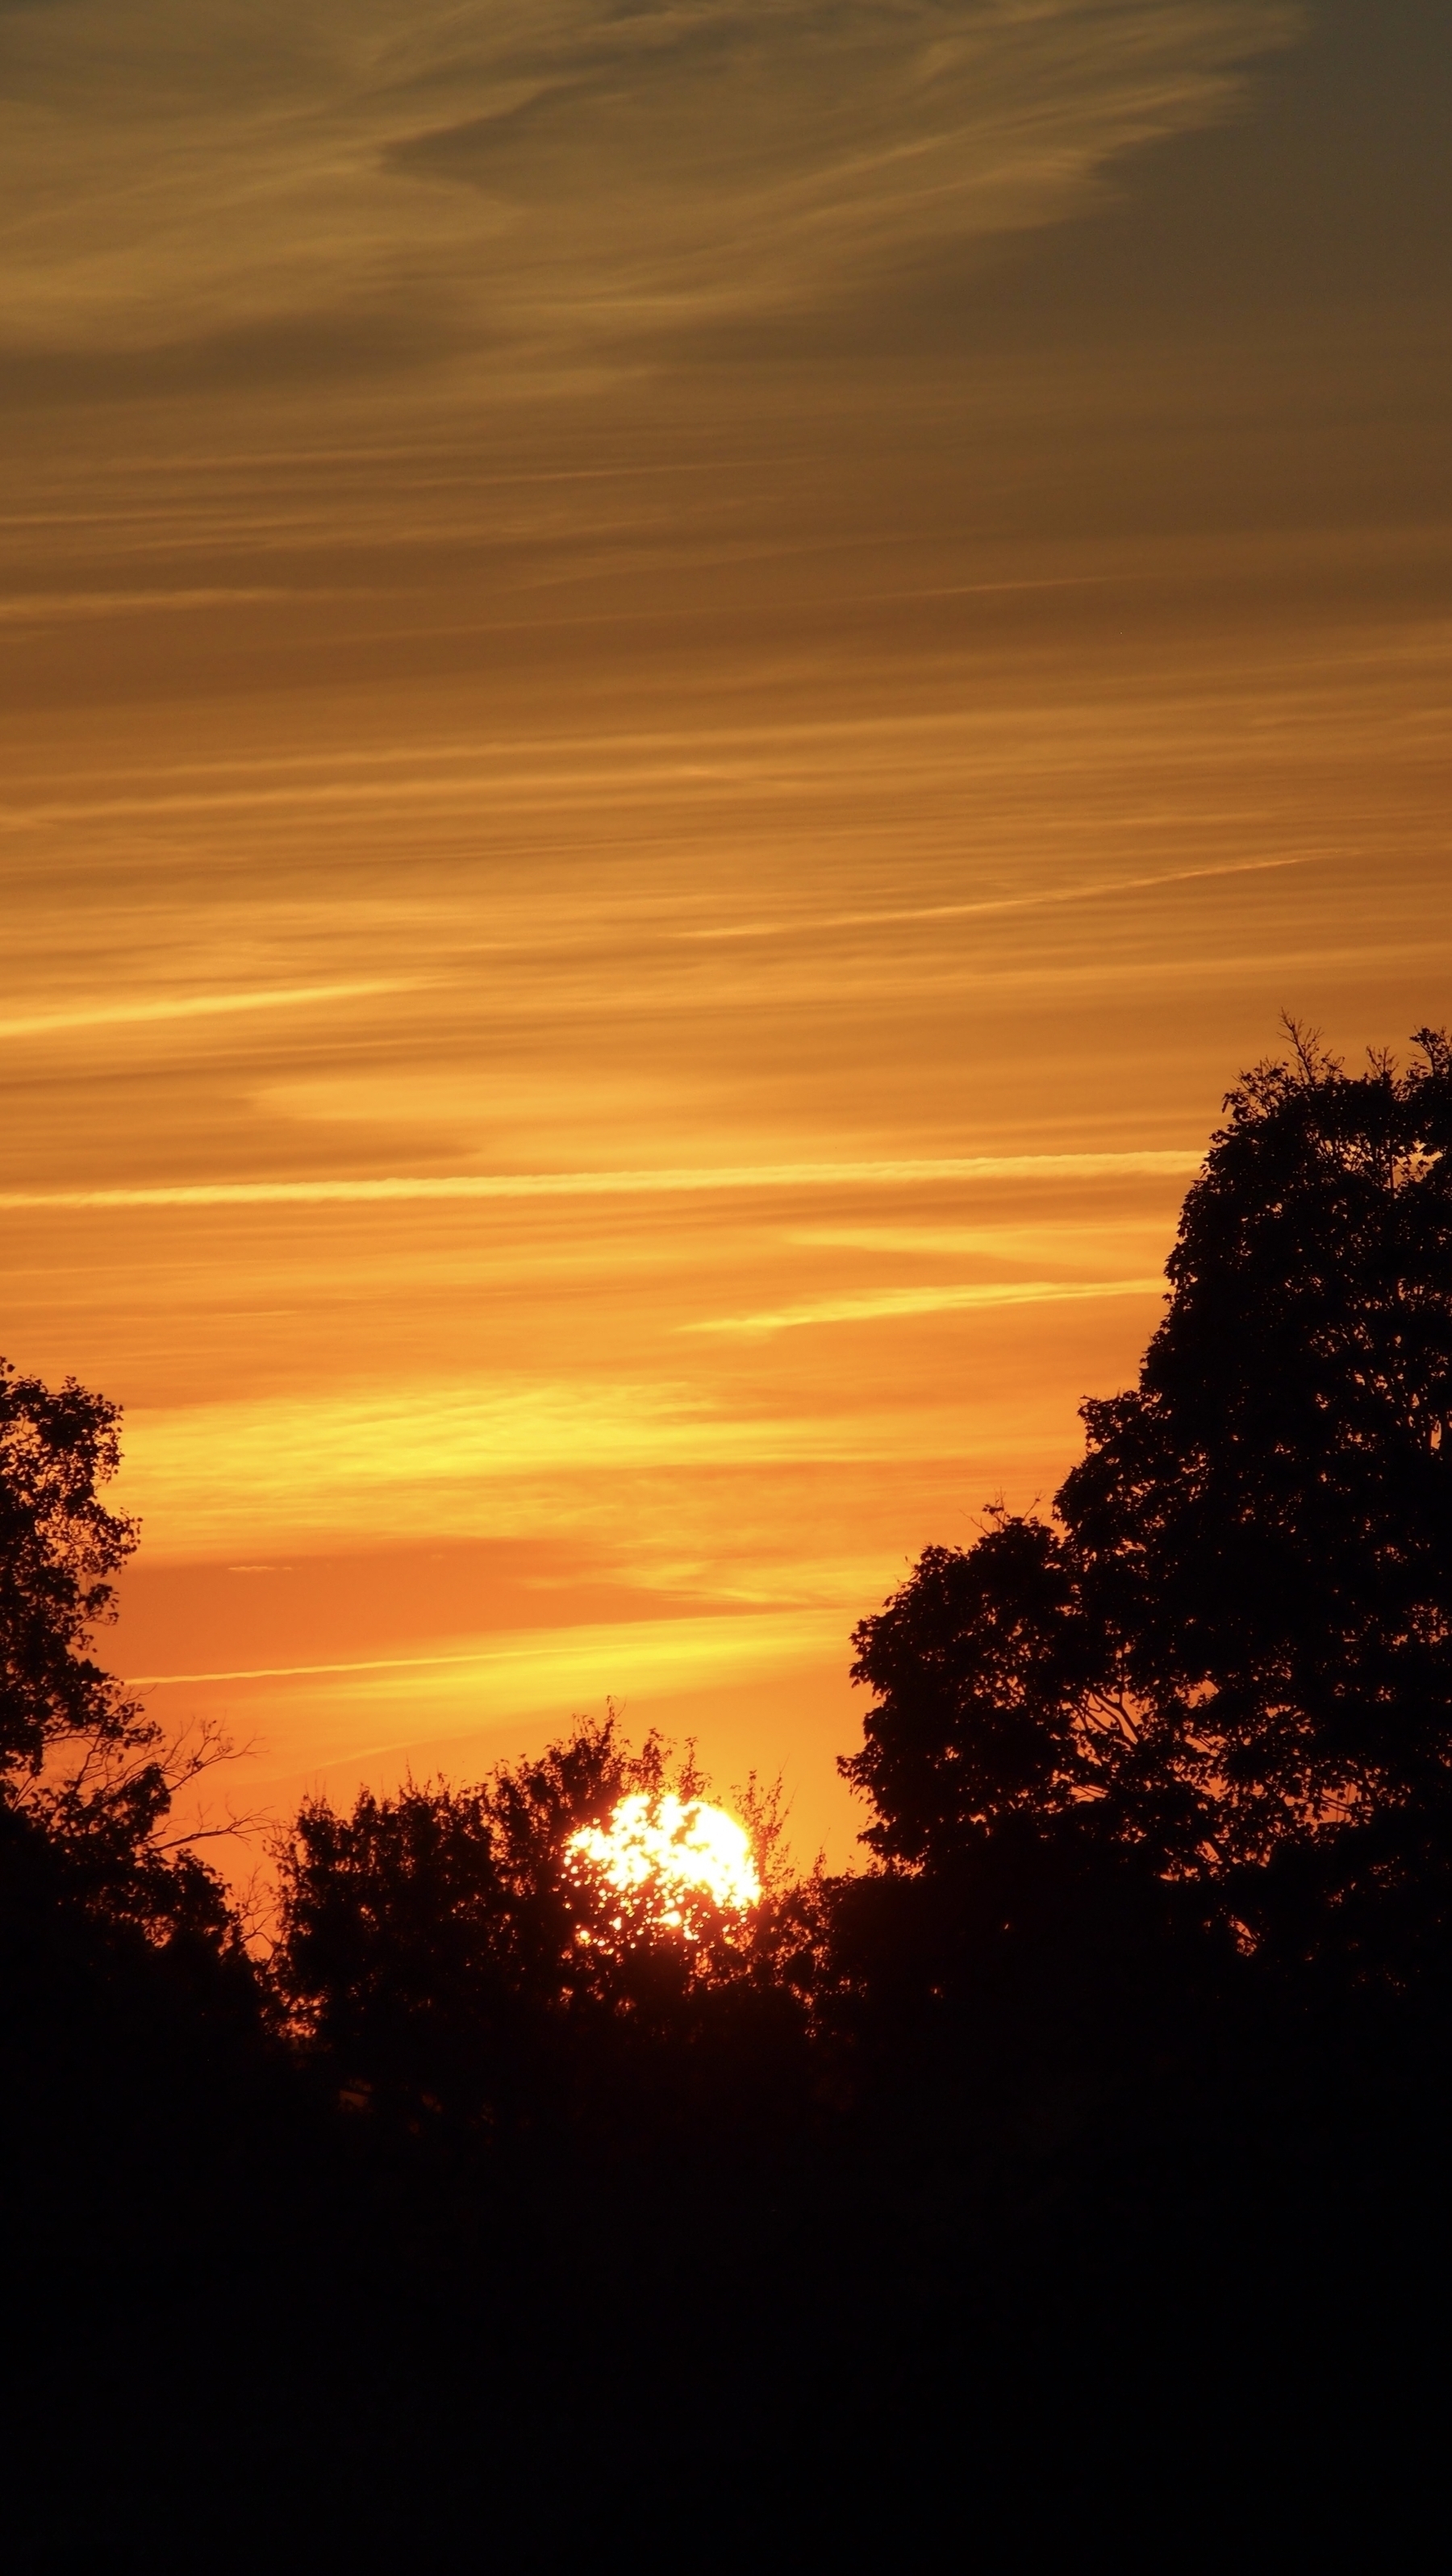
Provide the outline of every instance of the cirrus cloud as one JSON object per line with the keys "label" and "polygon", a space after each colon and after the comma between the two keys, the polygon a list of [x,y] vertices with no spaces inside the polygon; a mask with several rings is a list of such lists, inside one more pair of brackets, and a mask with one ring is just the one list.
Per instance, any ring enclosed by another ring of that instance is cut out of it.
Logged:
{"label": "cirrus cloud", "polygon": [[574,366],[678,330],[803,311],[872,287],[907,262],[1067,215],[1117,154],[1223,116],[1241,92],[1248,64],[1295,37],[1303,13],[1281,0],[692,0],[623,8],[597,0],[312,0],[300,10],[258,0],[75,0],[0,17],[6,105],[0,112],[0,216],[8,236],[11,354],[108,353],[117,363],[251,333],[264,375],[269,338],[303,327],[331,366],[338,329],[391,346],[397,365],[470,345],[495,369]]}

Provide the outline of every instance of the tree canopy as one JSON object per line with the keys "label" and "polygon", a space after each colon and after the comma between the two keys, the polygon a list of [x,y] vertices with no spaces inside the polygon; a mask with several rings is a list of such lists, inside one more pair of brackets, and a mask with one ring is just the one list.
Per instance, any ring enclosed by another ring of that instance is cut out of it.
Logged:
{"label": "tree canopy", "polygon": [[862,1751],[841,1766],[876,1810],[865,1839],[891,1865],[950,1867],[1013,1814],[1140,1848],[1165,1877],[1198,1877],[1253,1939],[1347,1940],[1370,1959],[1437,1932],[1449,1914],[1443,1864],[1452,1767],[1452,1050],[1439,1032],[1419,1033],[1422,1060],[1405,1073],[1382,1057],[1357,1076],[1295,1031],[1293,1054],[1244,1076],[1186,1201],[1167,1271],[1171,1295],[1133,1391],[1085,1403],[1086,1453],[1054,1499],[1054,1521],[997,1513],[973,1548],[928,1550],[906,1587],[857,1631],[854,1676],[875,1692]]}
{"label": "tree canopy", "polygon": [[224,1751],[208,1737],[177,1749],[134,1697],[93,1656],[95,1630],[115,1619],[115,1576],[136,1549],[135,1520],[107,1509],[99,1494],[118,1466],[120,1407],[68,1377],[56,1390],[0,1360],[0,1830],[14,1849],[28,1835],[34,1847],[25,1865],[62,1869],[69,1885],[108,1915],[161,1938],[185,1931],[215,1945],[233,1942],[231,1918],[218,1880],[192,1850],[159,1839],[176,1789]]}
{"label": "tree canopy", "polygon": [[[508,2118],[568,2091],[623,2034],[646,2041],[679,2035],[710,1990],[761,1982],[768,1947],[760,1921],[736,1927],[708,1905],[697,1908],[688,1932],[661,1926],[649,1905],[571,1865],[569,1847],[582,1828],[601,1825],[627,1797],[697,1799],[706,1786],[690,1752],[672,1772],[668,1749],[654,1733],[633,1748],[611,1709],[603,1719],[577,1718],[567,1736],[469,1786],[409,1782],[389,1797],[362,1790],[347,1814],[320,1797],[306,1802],[279,1845],[280,1933],[273,1974],[308,2040],[383,2102]],[[780,1819],[773,1795],[745,1792],[751,1834],[769,1868]]]}
{"label": "tree canopy", "polygon": [[62,1748],[131,1745],[145,1736],[137,1704],[89,1656],[92,1630],[114,1614],[112,1576],[135,1549],[135,1522],[107,1511],[96,1494],[118,1464],[118,1407],[69,1379],[56,1391],[0,1360],[0,1746],[0,1764],[11,1778],[40,1779],[50,1758]]}

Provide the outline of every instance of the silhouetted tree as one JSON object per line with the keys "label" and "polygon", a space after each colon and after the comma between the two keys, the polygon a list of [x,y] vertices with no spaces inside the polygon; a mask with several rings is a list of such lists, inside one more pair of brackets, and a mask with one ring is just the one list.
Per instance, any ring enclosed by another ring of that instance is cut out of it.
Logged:
{"label": "silhouetted tree", "polygon": [[656,1747],[633,1760],[609,1716],[597,1726],[582,1722],[569,1742],[471,1787],[409,1783],[391,1798],[363,1790],[346,1816],[321,1797],[305,1802],[279,1851],[281,1910],[275,1973],[295,2013],[344,2072],[414,2105],[420,2094],[473,2108],[519,2086],[541,2052],[542,2028],[567,2011],[583,1968],[560,1867],[565,1841],[583,1823],[598,1821],[628,1788],[657,1784]]}
{"label": "silhouetted tree", "polygon": [[944,1860],[1011,1815],[1043,1818],[1071,1801],[1084,1776],[1086,1712],[1103,1696],[1107,1670],[1106,1644],[1087,1616],[1074,1569],[1057,1535],[1043,1523],[997,1511],[973,1549],[928,1548],[907,1585],[855,1632],[854,1680],[870,1685],[877,1701],[866,1720],[864,1750],[839,1766],[877,1811],[863,1838],[884,1860],[911,1865]]}
{"label": "silhouetted tree", "polygon": [[85,1760],[100,1748],[136,1749],[155,1740],[138,1707],[89,1656],[92,1629],[115,1614],[110,1578],[136,1547],[136,1523],[105,1510],[95,1491],[117,1467],[119,1408],[68,1378],[58,1392],[0,1362],[0,1738],[0,1757],[9,1785],[42,1781],[56,1752],[80,1754],[79,1770],[67,1769],[66,1781],[85,1780]]}
{"label": "silhouetted tree", "polygon": [[1014,1815],[1143,1852],[1167,1879],[1200,1879],[1253,1941],[1336,1949],[1400,1975],[1452,1925],[1447,1854],[1452,1805],[1452,1052],[1444,1035],[1419,1033],[1423,1061],[1405,1074],[1380,1057],[1356,1078],[1295,1030],[1293,1056],[1244,1076],[1187,1201],[1167,1271],[1173,1294],[1132,1393],[1086,1403],[1087,1452],[1054,1501],[1058,1526],[1000,1515],[970,1551],[930,1550],[903,1591],[857,1631],[855,1677],[875,1690],[862,1752],[841,1767],[877,1809],[866,1839],[889,1862],[941,1868]]}
{"label": "silhouetted tree", "polygon": [[56,1390],[0,1361],[0,1830],[13,1853],[38,1836],[51,1874],[62,1869],[70,1894],[161,1939],[181,1935],[213,1946],[234,1944],[235,1926],[215,1874],[183,1844],[167,1845],[159,1833],[177,1788],[227,1749],[205,1733],[188,1747],[166,1747],[161,1729],[92,1656],[93,1631],[116,1616],[113,1577],[137,1546],[137,1523],[105,1509],[97,1491],[115,1474],[119,1456],[119,1407],[69,1378]]}
{"label": "silhouetted tree", "polygon": [[[668,1783],[668,1751],[654,1735],[633,1750],[614,1717],[577,1720],[569,1737],[468,1787],[410,1783],[390,1798],[363,1791],[345,1816],[323,1799],[307,1801],[280,1846],[280,1939],[274,1971],[298,2021],[344,2076],[398,2107],[505,2118],[564,2098],[627,2047],[679,2037],[706,1987],[773,1981],[760,1946],[725,1922],[698,1921],[689,1938],[651,1924],[645,1911],[569,1867],[566,1844],[581,1827],[604,1822],[620,1799],[637,1791],[656,1798]],[[755,1801],[762,1840],[773,1840],[780,1823],[770,1796]],[[674,1783],[683,1799],[699,1796],[705,1784],[689,1758]]]}

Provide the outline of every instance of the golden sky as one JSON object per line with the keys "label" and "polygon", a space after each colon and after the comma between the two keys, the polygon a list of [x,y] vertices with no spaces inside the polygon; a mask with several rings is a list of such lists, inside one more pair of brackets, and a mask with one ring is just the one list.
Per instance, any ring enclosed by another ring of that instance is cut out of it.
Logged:
{"label": "golden sky", "polygon": [[847,1856],[855,1823],[830,1759],[855,1741],[847,1636],[928,1540],[966,1540],[985,1501],[1046,1499],[1076,1453],[1078,1398],[1126,1382],[1154,1319],[1178,1201],[1236,1071],[1273,1047],[1285,1008],[1352,1053],[1452,1015],[1447,799],[1452,17],[1438,0],[716,0],[652,7],[516,0],[0,0],[3,784],[6,1350],[23,1369],[80,1375],[126,1405],[125,1500],[145,1521],[114,1656],[169,1721],[216,1711],[257,1748],[233,1795],[284,1806],[304,1784],[475,1770],[613,1694],[633,1724],[696,1732],[720,1780],[785,1767],[801,1845]]}

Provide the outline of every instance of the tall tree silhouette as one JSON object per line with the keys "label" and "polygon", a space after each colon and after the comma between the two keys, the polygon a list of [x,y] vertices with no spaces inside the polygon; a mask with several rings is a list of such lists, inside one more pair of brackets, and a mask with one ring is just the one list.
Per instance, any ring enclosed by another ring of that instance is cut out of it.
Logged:
{"label": "tall tree silhouette", "polygon": [[0,1828],[12,1857],[27,1846],[26,1870],[60,1871],[71,1893],[159,1938],[186,1929],[213,1944],[231,1942],[234,1927],[217,1878],[188,1848],[168,1847],[158,1834],[178,1786],[226,1752],[212,1737],[168,1749],[161,1729],[93,1657],[94,1631],[115,1618],[114,1577],[137,1546],[137,1524],[105,1508],[98,1491],[116,1473],[120,1407],[69,1378],[56,1390],[0,1361]]}
{"label": "tall tree silhouette", "polygon": [[40,1779],[57,1752],[105,1747],[132,1748],[153,1740],[136,1703],[126,1700],[118,1684],[89,1658],[92,1629],[115,1613],[110,1579],[136,1546],[136,1524],[103,1508],[96,1491],[117,1468],[119,1408],[70,1379],[56,1391],[0,1362],[0,1761],[10,1783]]}
{"label": "tall tree silhouette", "polygon": [[862,1751],[841,1767],[877,1810],[866,1839],[890,1862],[941,1868],[1017,1813],[1141,1849],[1167,1877],[1199,1877],[1252,1939],[1334,1947],[1399,1975],[1452,1925],[1446,1861],[1452,1799],[1452,1048],[1442,1033],[1419,1032],[1422,1061],[1404,1073],[1382,1057],[1357,1077],[1293,1029],[1293,1054],[1243,1077],[1186,1204],[1167,1269],[1172,1296],[1133,1391],[1084,1405],[1088,1450],[1055,1499],[1056,1526],[1002,1515],[970,1551],[929,1550],[906,1588],[857,1631],[855,1677],[876,1691]]}

